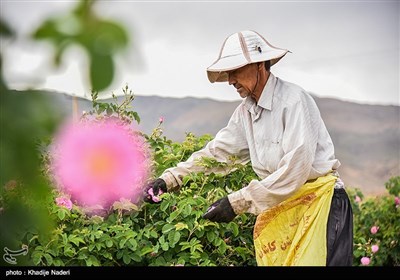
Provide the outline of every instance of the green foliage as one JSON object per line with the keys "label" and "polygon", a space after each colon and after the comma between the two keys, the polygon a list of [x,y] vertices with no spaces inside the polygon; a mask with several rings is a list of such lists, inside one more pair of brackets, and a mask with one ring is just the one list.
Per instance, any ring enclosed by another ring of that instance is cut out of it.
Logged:
{"label": "green foliage", "polygon": [[385,186],[389,193],[390,194],[396,197],[396,196],[399,197],[400,195],[400,176],[396,176],[391,178],[385,183]]}
{"label": "green foliage", "polygon": [[[105,266],[124,265],[158,266],[171,265],[214,266],[226,266],[255,265],[255,259],[253,254],[252,233],[253,217],[242,215],[238,217],[232,222],[225,224],[213,223],[200,217],[209,205],[209,201],[226,194],[222,183],[222,177],[214,174],[210,176],[199,174],[192,175],[190,179],[185,178],[186,183],[181,192],[164,194],[161,204],[143,204],[139,211],[129,211],[129,207],[120,207],[105,218],[97,216],[87,216],[76,206],[70,211],[50,203],[49,208],[50,214],[57,220],[58,226],[49,237],[45,238],[39,234],[29,232],[26,237],[29,242],[30,253],[34,265],[101,265]],[[233,176],[245,171],[245,166],[242,171],[237,171]]]}
{"label": "green foliage", "polygon": [[94,116],[95,118],[114,117],[120,120],[129,124],[135,120],[139,125],[140,119],[138,113],[132,110],[132,102],[135,97],[132,91],[128,88],[127,84],[122,90],[124,94],[124,99],[120,104],[116,95],[112,92],[112,102],[100,102],[97,100],[98,96],[98,92],[93,91],[91,95],[92,99],[92,103],[93,109],[87,113],[83,114],[82,118],[85,118],[89,116]]}
{"label": "green foliage", "polygon": [[22,245],[20,235],[25,231],[26,227],[35,226],[45,231],[49,228],[48,221],[48,215],[44,214],[44,207],[43,200],[50,194],[51,186],[42,175],[40,154],[37,149],[38,141],[50,138],[63,116],[55,110],[51,100],[37,92],[28,91],[24,93],[20,93],[8,90],[0,91],[0,129],[1,133],[0,140],[0,206],[1,210],[0,221],[0,248],[8,248],[12,250],[20,249]]}
{"label": "green foliage", "polygon": [[[21,93],[10,90],[4,82],[2,73],[0,73],[0,163],[0,229],[0,248],[7,248],[11,250],[19,250],[23,245],[23,235],[29,227],[34,227],[42,232],[48,231],[52,225],[45,212],[47,210],[43,201],[48,197],[51,187],[42,175],[40,154],[37,149],[38,141],[49,139],[63,117],[55,108],[50,97],[34,91],[28,91]],[[19,265],[27,264],[27,258],[19,259]],[[6,27],[2,27],[1,33]]]}
{"label": "green foliage", "polygon": [[[361,265],[360,261],[362,257],[369,257],[373,266],[400,266],[400,209],[398,203],[396,206],[396,196],[399,197],[400,179],[400,175],[389,179],[386,184],[389,194],[381,197],[368,198],[359,202],[352,201],[354,217],[354,265]],[[350,190],[350,197],[355,198],[357,194],[361,198],[359,190]],[[378,245],[379,250],[373,254],[371,247],[373,245]],[[375,226],[379,230],[374,234],[370,229]]]}

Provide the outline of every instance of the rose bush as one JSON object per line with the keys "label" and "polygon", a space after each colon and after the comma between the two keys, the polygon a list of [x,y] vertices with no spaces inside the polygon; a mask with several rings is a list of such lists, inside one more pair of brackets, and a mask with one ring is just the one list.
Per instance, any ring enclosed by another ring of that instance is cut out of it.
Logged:
{"label": "rose bush", "polygon": [[371,197],[357,203],[357,196],[363,197],[362,193],[358,190],[348,190],[353,198],[352,203],[354,215],[354,265],[389,266],[400,266],[400,212],[395,198],[399,196],[400,190],[400,176],[396,176],[389,179],[385,184],[388,194],[380,197]]}

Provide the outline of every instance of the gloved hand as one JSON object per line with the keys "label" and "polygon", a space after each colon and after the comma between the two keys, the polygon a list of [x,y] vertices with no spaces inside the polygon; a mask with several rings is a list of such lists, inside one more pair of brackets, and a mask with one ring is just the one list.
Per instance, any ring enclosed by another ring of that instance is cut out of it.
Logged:
{"label": "gloved hand", "polygon": [[151,203],[158,203],[162,200],[159,197],[160,194],[167,192],[167,188],[166,183],[163,179],[159,178],[151,182],[145,187],[144,194],[144,201]]}
{"label": "gloved hand", "polygon": [[211,221],[218,222],[228,222],[232,221],[235,217],[236,215],[228,199],[228,197],[223,197],[215,202],[208,208],[206,212],[202,217]]}

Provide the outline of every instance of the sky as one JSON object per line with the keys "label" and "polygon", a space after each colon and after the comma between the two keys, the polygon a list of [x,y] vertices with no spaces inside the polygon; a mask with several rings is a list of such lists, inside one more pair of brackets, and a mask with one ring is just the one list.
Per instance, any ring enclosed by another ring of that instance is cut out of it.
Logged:
{"label": "sky", "polygon": [[[234,88],[226,83],[209,83],[205,70],[217,59],[223,40],[231,34],[243,30],[254,30],[261,34],[274,46],[290,50],[287,55],[271,68],[272,73],[279,78],[296,84],[319,97],[330,97],[365,104],[400,105],[400,26],[400,1],[180,1],[118,1],[100,1],[95,5],[97,15],[119,22],[124,25],[131,39],[129,47],[118,57],[116,78],[104,94],[113,93],[120,94],[123,86],[128,85],[136,95],[155,95],[167,97],[194,97],[230,101],[239,100],[240,97]],[[81,96],[90,94],[90,87],[81,70],[88,64],[85,55],[79,48],[70,48],[63,58],[63,66],[60,70],[49,67],[49,54],[52,50],[47,44],[27,41],[26,37],[46,19],[64,14],[76,5],[76,1],[35,1],[1,0],[1,16],[19,35],[14,41],[2,41],[1,50],[3,57],[3,74],[9,87],[17,89],[34,88],[49,89]]]}

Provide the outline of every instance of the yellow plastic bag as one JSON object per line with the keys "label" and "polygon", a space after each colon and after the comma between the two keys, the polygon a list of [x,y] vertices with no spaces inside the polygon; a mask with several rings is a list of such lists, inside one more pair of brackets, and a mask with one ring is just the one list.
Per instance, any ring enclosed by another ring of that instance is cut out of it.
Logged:
{"label": "yellow plastic bag", "polygon": [[257,218],[255,225],[253,234],[257,264],[260,266],[325,266],[327,253],[326,238],[327,223],[336,177],[330,174],[312,181],[308,182],[301,187],[294,196],[286,200],[274,207],[260,214]]}

